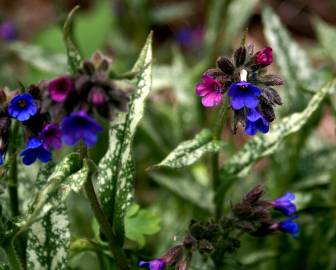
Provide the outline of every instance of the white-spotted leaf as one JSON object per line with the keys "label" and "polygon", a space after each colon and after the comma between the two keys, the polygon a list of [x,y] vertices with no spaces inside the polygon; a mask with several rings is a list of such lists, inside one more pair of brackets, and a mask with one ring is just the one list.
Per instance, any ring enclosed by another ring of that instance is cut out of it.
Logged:
{"label": "white-spotted leaf", "polygon": [[317,92],[312,98],[305,109],[301,112],[292,114],[282,119],[277,123],[271,126],[271,131],[267,134],[261,134],[257,135],[247,143],[245,145],[242,150],[241,150],[226,162],[224,166],[221,170],[221,177],[223,182],[233,177],[240,177],[245,176],[253,164],[262,157],[269,155],[275,152],[280,144],[287,136],[300,130],[317,110],[327,94],[335,90],[336,84],[336,80],[328,83]]}
{"label": "white-spotted leaf", "polygon": [[210,130],[203,130],[194,137],[194,139],[183,142],[176,147],[163,161],[158,164],[153,166],[152,168],[160,167],[179,168],[192,165],[202,157],[206,153],[213,153],[218,152],[222,148],[224,144],[220,141],[214,140],[212,134]]}
{"label": "white-spotted leaf", "polygon": [[133,166],[131,160],[131,145],[137,127],[143,115],[145,100],[151,90],[152,58],[152,32],[148,37],[144,47],[132,71],[136,73],[134,81],[135,88],[130,100],[127,113],[120,113],[116,120],[111,123],[109,134],[109,144],[107,153],[102,159],[99,164],[97,184],[101,202],[103,208],[113,226],[114,231],[122,242],[123,236],[124,217],[129,204],[133,191]]}

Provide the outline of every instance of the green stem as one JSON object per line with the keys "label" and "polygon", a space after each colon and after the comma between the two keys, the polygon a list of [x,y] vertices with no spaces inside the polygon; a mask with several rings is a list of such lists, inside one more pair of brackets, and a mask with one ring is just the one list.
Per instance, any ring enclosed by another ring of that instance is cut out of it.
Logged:
{"label": "green stem", "polygon": [[4,249],[6,253],[8,260],[8,261],[10,265],[13,270],[23,270],[23,268],[15,250],[13,241],[11,240],[10,239],[4,247]]}
{"label": "green stem", "polygon": [[[222,131],[224,126],[225,126],[226,121],[228,112],[228,102],[226,98],[222,103],[219,112],[216,123],[215,128],[213,132],[213,136],[214,140],[220,140]],[[214,194],[216,195],[216,191],[217,192],[220,185],[220,162],[219,153],[217,152],[212,155],[211,160],[212,176],[213,182],[213,186]],[[220,218],[222,210],[222,204],[223,200],[218,200],[214,199],[215,209],[215,216],[218,220]],[[215,198],[218,196],[213,196]]]}
{"label": "green stem", "polygon": [[11,137],[12,139],[9,146],[9,154],[11,163],[10,164],[8,182],[8,188],[10,200],[10,205],[13,217],[20,215],[19,210],[18,189],[17,184],[18,186],[17,171],[17,162],[16,151],[18,134],[19,130],[19,126],[17,121],[15,121],[14,124],[12,131]]}
{"label": "green stem", "polygon": [[[110,224],[101,207],[95,192],[94,187],[92,181],[92,173],[90,169],[84,186],[85,191],[90,203],[93,212],[99,224],[102,231],[106,237],[115,261],[118,266],[120,270],[128,270],[129,268],[127,263],[127,259],[125,254],[121,247],[117,243],[116,238],[112,230],[112,226]],[[82,144],[80,149],[81,157],[84,159],[88,157],[87,148]]]}

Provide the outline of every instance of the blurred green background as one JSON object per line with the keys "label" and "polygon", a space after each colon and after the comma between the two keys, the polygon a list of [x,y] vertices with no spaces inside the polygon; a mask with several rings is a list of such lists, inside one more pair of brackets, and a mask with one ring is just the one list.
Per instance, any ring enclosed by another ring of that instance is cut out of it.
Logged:
{"label": "blurred green background", "polygon": [[[194,134],[203,128],[213,126],[217,110],[201,108],[200,101],[194,94],[194,88],[204,70],[214,66],[217,56],[231,54],[234,47],[239,43],[243,30],[248,27],[247,43],[254,43],[257,50],[267,46],[273,46],[275,63],[273,73],[280,73],[288,83],[279,90],[286,103],[277,113],[281,116],[301,110],[311,95],[308,91],[314,91],[329,78],[335,77],[336,63],[336,0],[287,0],[212,0],[177,1],[169,0],[81,0],[53,0],[0,0],[0,23],[8,21],[15,25],[16,37],[12,42],[0,40],[0,86],[17,87],[19,80],[26,85],[66,73],[66,57],[61,31],[61,26],[65,16],[77,3],[81,6],[74,25],[75,39],[83,55],[88,59],[97,48],[113,58],[113,69],[119,72],[126,72],[132,66],[150,30],[154,30],[154,55],[153,88],[146,109],[146,114],[136,134],[134,153],[136,168],[136,199],[139,206],[133,206],[131,210],[138,213],[135,220],[130,212],[126,224],[128,240],[126,248],[138,250],[139,254],[150,257],[160,256],[168,247],[181,240],[191,219],[208,219],[212,207],[212,193],[210,189],[209,158],[205,157],[190,168],[172,171],[166,170],[146,171],[148,167],[159,162],[182,141],[192,138]],[[228,269],[336,269],[336,127],[335,123],[336,111],[335,96],[330,96],[304,129],[288,137],[275,154],[262,160],[256,164],[248,178],[240,179],[229,189],[226,204],[227,210],[232,202],[237,202],[245,192],[258,183],[265,184],[267,192],[266,197],[272,199],[287,191],[292,191],[297,195],[301,230],[298,241],[281,234],[261,239],[246,236],[242,238],[242,247],[232,258],[228,257]],[[83,195],[73,195],[68,200],[73,240],[97,233],[97,226],[93,220],[89,206]],[[226,145],[222,158],[223,162],[239,149],[249,139],[241,132],[233,136],[229,122],[222,135]],[[72,254],[70,269],[96,269],[99,259],[93,251],[79,254]],[[193,269],[202,269],[203,263],[195,261]],[[278,17],[282,23],[275,29],[274,22]],[[271,38],[277,33],[278,39]]]}

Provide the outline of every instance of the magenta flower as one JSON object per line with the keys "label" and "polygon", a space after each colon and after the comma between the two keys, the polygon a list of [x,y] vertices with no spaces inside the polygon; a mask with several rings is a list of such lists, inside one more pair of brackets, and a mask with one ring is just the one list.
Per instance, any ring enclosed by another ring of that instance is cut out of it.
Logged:
{"label": "magenta flower", "polygon": [[65,101],[68,96],[70,92],[74,90],[74,84],[70,76],[62,76],[53,80],[49,83],[48,90],[52,100],[56,102],[61,102]]}
{"label": "magenta flower", "polygon": [[222,87],[223,87],[221,82],[215,79],[208,75],[203,75],[202,80],[202,82],[197,84],[196,87],[196,93],[197,95],[202,97],[202,102],[203,106],[208,107],[218,106],[221,102],[222,98]]}
{"label": "magenta flower", "polygon": [[42,141],[43,142],[43,146],[47,149],[53,148],[54,149],[60,149],[62,145],[62,132],[58,124],[46,124],[40,134],[40,138]]}
{"label": "magenta flower", "polygon": [[267,66],[271,64],[273,59],[272,54],[272,49],[273,48],[267,47],[256,53],[256,56],[255,63],[262,66]]}

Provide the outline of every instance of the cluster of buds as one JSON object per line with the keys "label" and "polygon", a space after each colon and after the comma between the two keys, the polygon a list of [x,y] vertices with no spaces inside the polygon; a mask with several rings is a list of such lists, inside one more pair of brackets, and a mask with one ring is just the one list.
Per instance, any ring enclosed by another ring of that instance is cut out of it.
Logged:
{"label": "cluster of buds", "polygon": [[[297,218],[294,214],[296,210],[296,206],[293,202],[295,199],[295,195],[289,192],[283,195],[283,196],[272,201],[263,200],[262,197],[264,193],[263,187],[259,185],[254,188],[245,195],[241,202],[237,204],[233,207],[231,221],[234,226],[244,232],[256,236],[265,236],[279,231],[291,234],[296,238],[299,231],[299,226],[293,220]],[[275,221],[272,217],[272,210],[279,211],[289,217],[285,220],[281,221]]]}
{"label": "cluster of buds", "polygon": [[81,140],[89,147],[94,146],[97,141],[98,132],[103,130],[102,126],[93,118],[97,114],[108,120],[112,120],[117,111],[126,111],[129,98],[127,92],[120,89],[116,86],[115,82],[111,81],[108,76],[108,71],[111,61],[100,53],[96,53],[91,60],[83,62],[82,67],[78,72],[78,74],[61,76],[50,81],[43,81],[37,85],[32,85],[20,92],[14,91],[11,96],[7,95],[2,99],[0,117],[0,146],[1,162],[7,146],[9,123],[11,117],[22,123],[25,128],[25,138],[28,138],[25,149],[20,153],[23,158],[23,163],[27,165],[34,163],[37,159],[44,163],[50,161],[52,157],[51,151],[60,149],[63,143],[72,146]]}
{"label": "cluster of buds", "polygon": [[1,166],[4,162],[4,156],[7,151],[8,147],[9,139],[9,131],[11,123],[11,120],[7,112],[7,105],[6,107],[7,101],[7,96],[9,96],[9,92],[2,89],[0,91],[0,164]]}
{"label": "cluster of buds", "polygon": [[282,104],[281,98],[273,86],[284,84],[281,78],[275,75],[266,74],[267,68],[273,61],[272,50],[269,46],[254,54],[254,45],[240,47],[235,51],[232,59],[223,56],[218,58],[217,63],[217,67],[207,70],[203,75],[202,82],[196,85],[196,95],[201,96],[203,106],[208,107],[218,106],[222,101],[225,94],[230,98],[230,105],[234,112],[234,132],[236,132],[238,123],[241,123],[245,128],[245,133],[249,135],[254,135],[259,131],[266,134],[269,130],[269,123],[275,119],[274,106]]}
{"label": "cluster of buds", "polygon": [[[239,236],[244,232],[253,236],[267,236],[279,232],[289,233],[296,238],[298,236],[299,228],[298,224],[292,221],[298,217],[293,216],[296,210],[296,206],[293,202],[296,196],[290,192],[281,197],[271,201],[263,200],[262,197],[264,193],[263,187],[259,185],[254,188],[243,197],[242,201],[233,206],[230,214],[222,217],[219,221],[213,220],[206,222],[191,221],[188,232],[182,244],[176,246],[171,249],[163,256],[153,260],[140,262],[138,266],[146,267],[150,270],[163,270],[167,266],[171,266],[178,270],[187,270],[194,252],[198,252],[206,258],[210,256],[215,260],[222,260],[223,254],[234,253],[240,246]],[[289,218],[282,221],[277,221],[272,218],[272,210],[280,211]]]}

